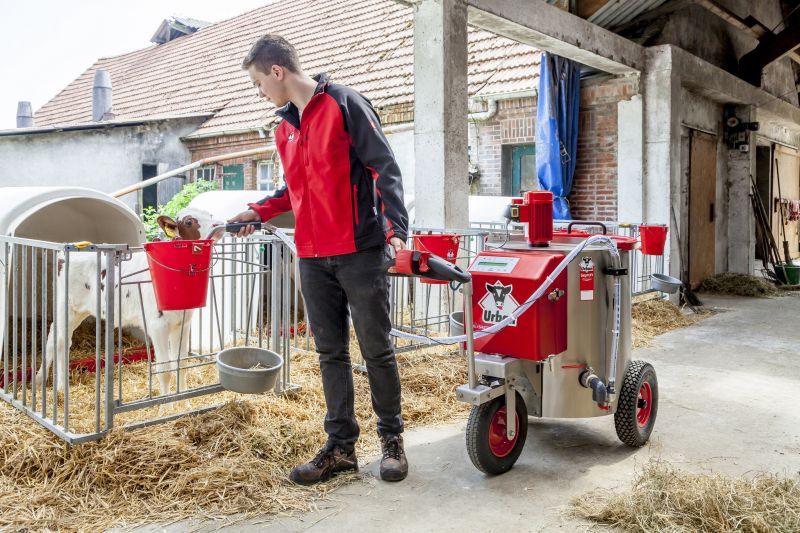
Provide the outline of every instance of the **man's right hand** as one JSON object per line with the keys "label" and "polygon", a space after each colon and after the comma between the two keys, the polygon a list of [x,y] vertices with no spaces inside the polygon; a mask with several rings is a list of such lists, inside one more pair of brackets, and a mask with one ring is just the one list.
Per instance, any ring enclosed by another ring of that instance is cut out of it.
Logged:
{"label": "man's right hand", "polygon": [[[260,222],[261,220],[260,215],[252,209],[248,209],[238,214],[227,221],[230,225],[232,223],[251,222]],[[245,226],[239,230],[239,231],[236,235],[239,237],[249,236],[256,231],[256,226]]]}

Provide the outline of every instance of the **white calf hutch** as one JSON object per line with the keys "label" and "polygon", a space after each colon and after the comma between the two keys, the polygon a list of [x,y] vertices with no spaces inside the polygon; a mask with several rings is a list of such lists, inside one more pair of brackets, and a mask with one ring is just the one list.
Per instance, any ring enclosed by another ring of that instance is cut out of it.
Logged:
{"label": "white calf hutch", "polygon": [[[221,348],[245,345],[268,348],[281,355],[285,362],[275,388],[279,393],[291,389],[289,354],[298,317],[291,315],[298,297],[289,282],[295,265],[289,249],[274,236],[257,234],[245,240],[225,238],[214,243],[206,306],[186,311],[160,311],[157,307],[143,246],[145,230],[137,216],[124,203],[103,193],[83,188],[0,188],[0,295],[1,397],[71,444],[98,439],[115,427],[140,427],[216,407],[211,400],[204,402],[193,399],[223,391],[214,368],[217,353]],[[89,316],[96,317],[91,339],[92,349],[73,353],[67,338]],[[141,349],[130,347],[130,339],[140,339]],[[186,400],[194,400],[170,406],[168,416],[165,405]]]}

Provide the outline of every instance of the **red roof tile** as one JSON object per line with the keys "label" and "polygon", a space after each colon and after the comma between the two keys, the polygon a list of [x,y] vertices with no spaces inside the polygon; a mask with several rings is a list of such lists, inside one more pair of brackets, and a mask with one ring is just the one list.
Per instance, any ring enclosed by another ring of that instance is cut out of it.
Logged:
{"label": "red roof tile", "polygon": [[[215,114],[194,133],[204,135],[261,127],[273,121],[273,107],[258,98],[241,66],[241,61],[255,40],[265,33],[280,33],[296,46],[305,70],[310,73],[327,71],[333,81],[351,86],[365,94],[377,108],[413,102],[413,17],[411,9],[392,0],[283,0],[206,27],[194,33],[169,42],[115,57],[100,59],[36,113],[36,124],[43,126],[90,122],[93,73],[100,68],[110,71],[113,88],[113,111],[118,119],[133,119],[157,115],[186,115],[207,111]],[[469,91],[471,95],[515,92],[534,89],[538,75],[539,52],[533,48],[487,32],[469,28]]]}

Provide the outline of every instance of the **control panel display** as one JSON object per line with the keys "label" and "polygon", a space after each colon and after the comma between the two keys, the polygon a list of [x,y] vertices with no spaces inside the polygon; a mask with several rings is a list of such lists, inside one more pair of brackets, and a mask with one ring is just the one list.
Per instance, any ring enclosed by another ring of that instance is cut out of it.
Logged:
{"label": "control panel display", "polygon": [[473,264],[470,269],[471,272],[483,272],[508,274],[512,272],[514,268],[519,261],[519,258],[509,257],[485,256],[483,257],[479,257]]}

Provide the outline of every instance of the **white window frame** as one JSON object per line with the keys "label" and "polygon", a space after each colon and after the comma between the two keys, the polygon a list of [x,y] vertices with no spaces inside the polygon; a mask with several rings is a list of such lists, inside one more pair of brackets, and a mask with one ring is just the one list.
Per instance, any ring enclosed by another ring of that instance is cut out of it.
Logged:
{"label": "white window frame", "polygon": [[216,178],[216,166],[214,165],[197,168],[194,171],[194,181],[214,181]]}
{"label": "white window frame", "polygon": [[[269,160],[270,161],[260,161],[257,163],[256,174],[256,186],[257,190],[266,191],[268,192],[276,190],[278,187],[275,182],[274,178],[275,166],[273,161]],[[266,171],[266,176],[262,174]],[[268,170],[262,171],[263,168]]]}

